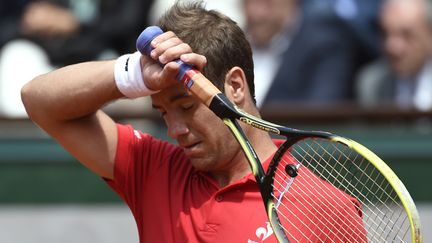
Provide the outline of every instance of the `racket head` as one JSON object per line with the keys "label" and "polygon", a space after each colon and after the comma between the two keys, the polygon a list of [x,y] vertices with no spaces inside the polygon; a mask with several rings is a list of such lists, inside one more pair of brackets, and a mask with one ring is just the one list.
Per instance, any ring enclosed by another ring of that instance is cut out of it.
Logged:
{"label": "racket head", "polygon": [[321,242],[325,241],[338,242],[422,242],[419,216],[414,203],[405,187],[392,170],[376,155],[360,144],[348,139],[325,133],[309,133],[301,135],[292,136],[280,146],[269,166],[266,173],[265,189],[265,199],[270,221],[277,237],[280,242],[287,242],[285,235],[292,242]]}

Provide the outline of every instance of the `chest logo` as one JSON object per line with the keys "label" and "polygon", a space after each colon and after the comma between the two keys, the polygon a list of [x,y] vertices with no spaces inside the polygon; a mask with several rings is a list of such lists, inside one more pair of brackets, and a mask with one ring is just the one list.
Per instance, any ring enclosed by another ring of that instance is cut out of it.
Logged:
{"label": "chest logo", "polygon": [[248,239],[248,243],[256,243],[263,242],[269,237],[273,234],[273,231],[269,222],[266,222],[266,227],[261,227],[257,228],[256,233],[255,231],[256,236],[258,239],[258,241],[254,240]]}

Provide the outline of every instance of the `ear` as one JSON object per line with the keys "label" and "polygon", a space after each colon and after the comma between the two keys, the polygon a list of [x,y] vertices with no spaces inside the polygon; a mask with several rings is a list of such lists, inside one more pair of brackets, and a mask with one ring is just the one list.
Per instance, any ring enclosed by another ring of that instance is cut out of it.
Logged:
{"label": "ear", "polygon": [[249,90],[244,72],[241,68],[236,66],[236,67],[231,68],[228,72],[225,77],[224,90],[225,88],[225,95],[234,103],[240,107],[242,107],[244,103],[248,98],[249,94]]}

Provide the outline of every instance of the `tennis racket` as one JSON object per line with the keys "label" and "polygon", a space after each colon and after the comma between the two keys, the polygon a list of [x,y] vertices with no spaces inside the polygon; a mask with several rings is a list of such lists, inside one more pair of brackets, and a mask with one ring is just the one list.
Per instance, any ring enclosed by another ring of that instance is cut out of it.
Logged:
{"label": "tennis racket", "polygon": [[[241,110],[231,103],[225,95],[198,71],[189,65],[177,60],[180,65],[180,70],[177,79],[215,113],[229,128],[239,143],[249,162],[253,174],[259,187],[269,220],[276,238],[280,242],[422,242],[419,216],[415,205],[408,191],[392,170],[374,153],[355,141],[326,132],[298,130],[274,124],[251,115]],[[253,148],[239,125],[239,120],[251,126],[285,138],[265,170]],[[143,54],[148,55],[152,49],[150,42],[157,36],[163,33],[159,27],[154,26],[146,28],[137,39],[137,49]]]}

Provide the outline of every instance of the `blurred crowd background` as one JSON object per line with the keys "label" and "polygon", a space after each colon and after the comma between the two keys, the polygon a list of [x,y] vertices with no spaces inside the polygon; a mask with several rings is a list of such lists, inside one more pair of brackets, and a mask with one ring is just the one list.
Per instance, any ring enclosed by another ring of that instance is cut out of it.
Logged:
{"label": "blurred crowd background", "polygon": [[[206,0],[206,8],[218,10],[234,19],[245,31],[253,48],[257,102],[265,118],[295,127],[328,130],[356,139],[382,156],[407,185],[413,197],[419,204],[424,222],[424,229],[432,227],[432,192],[428,186],[428,176],[432,169],[432,0]],[[113,59],[124,53],[135,52],[135,39],[146,26],[155,24],[156,20],[175,0],[0,0],[0,243],[23,242],[137,242],[136,228],[128,211],[115,195],[100,180],[85,170],[54,142],[28,120],[20,98],[20,88],[35,76],[63,66],[83,61]],[[166,137],[161,122],[151,109],[148,97],[130,101],[125,99],[103,108],[118,121],[130,123],[162,138]],[[432,241],[432,234],[428,232],[424,242]]]}
{"label": "blurred crowd background", "polygon": [[[425,111],[432,110],[432,5],[429,0],[401,1],[367,0],[253,0],[216,1],[207,2],[207,7],[217,9],[235,19],[248,35],[254,51],[256,94],[258,105],[262,107],[274,104],[333,105],[352,103],[364,108],[384,106]],[[126,0],[26,0],[10,1],[2,0],[0,4],[1,18],[0,49],[0,115],[8,117],[26,117],[20,101],[19,93],[20,87],[34,76],[62,66],[83,61],[114,58],[121,54],[135,51],[135,38],[147,25],[152,24],[174,0]]]}

